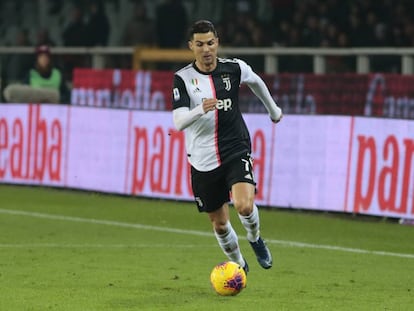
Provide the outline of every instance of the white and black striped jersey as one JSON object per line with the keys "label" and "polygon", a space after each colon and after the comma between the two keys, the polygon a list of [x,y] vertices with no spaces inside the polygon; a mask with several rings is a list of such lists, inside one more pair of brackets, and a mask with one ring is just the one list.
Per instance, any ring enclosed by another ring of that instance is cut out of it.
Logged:
{"label": "white and black striped jersey", "polygon": [[[272,98],[263,80],[254,73],[250,66],[240,59],[226,59],[218,58],[216,69],[209,73],[203,73],[192,63],[178,71],[174,74],[173,97],[174,123],[178,130],[185,129],[186,148],[189,162],[196,169],[200,171],[210,171],[230,161],[235,157],[243,153],[251,153],[251,145],[250,136],[238,105],[239,88],[242,83],[246,83],[262,101],[265,105],[273,119],[280,119],[281,112]],[[204,112],[202,106],[202,101],[207,98],[217,98],[218,102],[214,111]]]}

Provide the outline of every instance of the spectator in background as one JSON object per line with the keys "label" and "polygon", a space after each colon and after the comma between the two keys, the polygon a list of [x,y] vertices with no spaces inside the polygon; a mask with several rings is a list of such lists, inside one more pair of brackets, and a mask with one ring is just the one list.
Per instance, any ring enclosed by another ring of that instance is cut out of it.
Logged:
{"label": "spectator in background", "polygon": [[108,17],[106,14],[102,0],[94,0],[89,3],[89,15],[87,16],[86,29],[87,38],[86,43],[87,46],[107,46],[110,32],[110,26]]}
{"label": "spectator in background", "polygon": [[[92,38],[88,38],[87,33],[87,28],[84,22],[83,17],[83,12],[81,7],[75,4],[72,8],[70,18],[68,23],[63,31],[62,37],[64,46],[88,46],[87,41]],[[68,77],[68,81],[72,79],[72,72],[75,67],[84,67],[90,64],[86,64],[87,59],[81,55],[68,54],[64,56],[63,60],[65,73]]]}
{"label": "spectator in background", "polygon": [[317,17],[313,15],[308,15],[306,18],[305,24],[301,35],[301,40],[305,46],[317,47],[320,46],[321,42],[321,34],[319,28],[319,23]]}
{"label": "spectator in background", "polygon": [[257,47],[272,46],[271,37],[268,32],[267,34],[264,30],[261,24],[253,21],[252,22],[248,28],[250,33],[252,44],[252,46]]}
{"label": "spectator in background", "polygon": [[295,0],[268,0],[271,4],[273,11],[273,21],[275,25],[277,25],[284,20],[286,20],[290,15],[291,17],[294,10],[294,4]]}
{"label": "spectator in background", "polygon": [[[15,82],[22,81],[26,73],[32,65],[33,61],[33,56],[28,54],[23,54],[19,53],[17,54],[13,54],[7,55],[3,66],[5,67],[4,70],[5,81],[2,81],[6,84],[10,82]],[[29,38],[29,33],[27,29],[20,29],[17,34],[15,40],[16,41],[11,44],[17,46],[31,46],[33,45]]]}
{"label": "spectator in background", "polygon": [[367,31],[363,24],[359,15],[357,12],[352,12],[349,16],[348,23],[349,21],[349,27],[348,32],[347,32],[349,36],[350,44],[355,47],[361,47],[367,44],[367,43],[364,39],[367,35]]}
{"label": "spectator in background", "polygon": [[48,13],[52,15],[56,14],[60,12],[63,6],[63,1],[65,0],[48,0]]}
{"label": "spectator in background", "polygon": [[[181,0],[164,0],[164,2],[157,6],[155,18],[157,43],[160,48],[178,48],[182,47],[185,41],[188,19],[187,11]],[[175,70],[176,67],[181,67],[182,64],[165,62],[157,65],[157,70]]]}
{"label": "spectator in background", "polygon": [[[134,3],[134,6],[131,18],[127,22],[123,30],[121,35],[120,44],[125,46],[129,46],[152,47],[157,45],[155,22],[148,17],[146,5],[144,1],[139,1]],[[122,56],[120,59],[121,63],[120,64],[121,68],[127,68],[131,67],[131,56]]]}
{"label": "spectator in background", "polygon": [[28,70],[25,78],[22,82],[25,84],[17,83],[9,83],[3,92],[6,102],[28,103],[69,103],[69,93],[61,71],[56,67],[53,64],[49,47],[45,45],[41,45],[36,48],[36,55],[34,64],[32,69]]}
{"label": "spectator in background", "polygon": [[87,31],[86,26],[83,20],[83,13],[82,9],[78,6],[74,6],[72,9],[70,18],[69,22],[64,29],[62,34],[63,42],[64,46],[87,46],[87,39],[91,39],[86,37]]}
{"label": "spectator in background", "polygon": [[267,33],[262,29],[265,28],[265,23],[260,21],[256,14],[254,14],[255,10],[254,1],[239,0],[235,2],[227,2],[224,6],[223,15],[221,19],[217,24],[217,28],[220,32],[220,43],[224,46],[249,47],[256,47],[271,46],[272,42],[270,34],[272,28],[267,25],[266,29],[270,30]]}
{"label": "spectator in background", "polygon": [[30,69],[25,82],[33,88],[38,89],[46,89],[58,91],[60,102],[67,103],[68,101],[69,93],[63,76],[61,70],[54,66],[49,46],[44,45],[36,47],[36,58],[35,63],[32,69]]}
{"label": "spectator in background", "polygon": [[166,0],[156,8],[156,19],[157,39],[159,47],[164,48],[179,48],[184,44],[188,21],[188,16],[187,11],[181,0]]}
{"label": "spectator in background", "polygon": [[54,41],[50,38],[49,30],[45,28],[41,29],[37,32],[37,39],[36,46],[45,45],[49,46],[54,46],[56,45]]}
{"label": "spectator in background", "polygon": [[156,36],[155,25],[153,21],[149,18],[147,14],[147,10],[144,2],[140,1],[135,3],[132,17],[126,24],[123,30],[121,40],[121,44],[127,46],[154,46],[156,43]]}
{"label": "spectator in background", "polygon": [[286,20],[281,20],[279,24],[275,27],[276,29],[274,33],[273,44],[273,45],[277,46],[281,46],[285,47],[288,46],[290,38],[290,32],[292,27],[290,23]]}

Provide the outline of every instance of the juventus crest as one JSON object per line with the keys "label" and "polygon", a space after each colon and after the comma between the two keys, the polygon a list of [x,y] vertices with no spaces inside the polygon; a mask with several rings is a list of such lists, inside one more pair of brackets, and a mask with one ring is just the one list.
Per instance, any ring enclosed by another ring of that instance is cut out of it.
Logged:
{"label": "juventus crest", "polygon": [[231,83],[230,78],[229,76],[222,76],[223,83],[225,84],[225,89],[226,91],[230,91],[231,87]]}

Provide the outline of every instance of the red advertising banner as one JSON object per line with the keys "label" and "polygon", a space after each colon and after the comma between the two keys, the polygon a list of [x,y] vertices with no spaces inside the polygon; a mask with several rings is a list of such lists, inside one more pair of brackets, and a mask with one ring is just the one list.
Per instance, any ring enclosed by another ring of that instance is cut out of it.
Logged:
{"label": "red advertising banner", "polygon": [[173,72],[161,72],[141,71],[110,69],[99,70],[78,68],[74,70],[73,79],[73,86],[71,96],[71,103],[75,105],[88,106],[121,108],[147,110],[170,110],[171,104],[171,90],[172,86]]}
{"label": "red advertising banner", "polygon": [[297,113],[304,114],[308,113],[341,115],[370,116],[414,119],[414,76],[407,76],[396,74],[323,74],[319,75],[311,74],[281,74],[262,76],[283,109],[285,113]]}
{"label": "red advertising banner", "polygon": [[[283,73],[274,75],[266,75],[262,76],[275,98],[286,114],[325,114],[386,117],[414,119],[414,76],[407,76],[396,74],[296,74]],[[151,71],[141,71],[110,69],[101,70],[87,69],[75,69],[73,79],[73,86],[71,100],[73,105],[123,108],[147,110],[171,110],[171,92],[173,72]],[[243,87],[240,96],[240,106],[244,112],[266,112],[264,107],[247,87]]]}

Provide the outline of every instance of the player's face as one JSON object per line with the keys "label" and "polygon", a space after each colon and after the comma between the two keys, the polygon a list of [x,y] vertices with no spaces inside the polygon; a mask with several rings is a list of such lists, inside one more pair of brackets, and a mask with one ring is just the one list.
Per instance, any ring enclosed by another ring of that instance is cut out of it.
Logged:
{"label": "player's face", "polygon": [[197,33],[193,35],[193,39],[189,43],[189,48],[193,51],[197,67],[201,70],[208,72],[214,70],[216,66],[217,62],[218,38],[211,32],[206,33]]}

